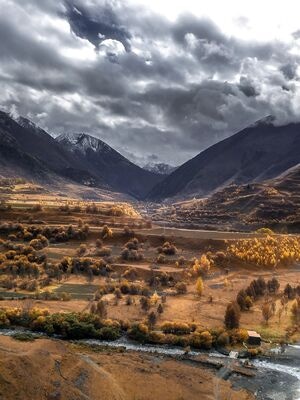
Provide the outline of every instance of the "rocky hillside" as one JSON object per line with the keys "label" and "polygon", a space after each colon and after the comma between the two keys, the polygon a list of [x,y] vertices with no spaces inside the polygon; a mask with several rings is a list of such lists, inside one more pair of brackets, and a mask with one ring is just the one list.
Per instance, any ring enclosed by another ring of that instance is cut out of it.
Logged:
{"label": "rocky hillside", "polygon": [[6,113],[0,111],[0,177],[21,177],[41,183],[47,183],[56,182],[58,178],[62,178],[69,182],[74,182],[87,186],[128,194],[139,199],[143,197],[162,179],[161,175],[147,171],[135,165],[102,141],[84,134],[61,136],[56,140],[46,132],[27,119],[21,117],[16,120]]}
{"label": "rocky hillside", "polygon": [[143,198],[162,178],[159,174],[147,171],[131,162],[111,147],[99,139],[83,133],[64,134],[57,137],[56,141],[65,149],[72,152],[76,157],[82,160],[83,163],[88,165],[88,170],[92,173],[97,176],[101,174],[110,185],[112,187],[120,192],[127,193],[136,198]]}
{"label": "rocky hillside", "polygon": [[194,196],[203,196],[232,184],[243,184],[263,181],[277,176],[300,162],[300,123],[293,123],[282,126],[275,126],[271,119],[263,120],[220,142],[204,151],[177,169],[153,189],[148,196],[150,200],[159,200],[176,196],[180,198],[190,198]]}
{"label": "rocky hillside", "polygon": [[239,185],[231,185],[217,192],[205,199],[195,199],[176,203],[171,206],[159,209],[153,219],[167,221],[174,225],[192,228],[204,228],[220,230],[228,229],[243,230],[254,230],[263,227],[268,227],[277,231],[288,232],[299,232],[300,228],[300,165],[297,165],[274,179],[258,183]]}

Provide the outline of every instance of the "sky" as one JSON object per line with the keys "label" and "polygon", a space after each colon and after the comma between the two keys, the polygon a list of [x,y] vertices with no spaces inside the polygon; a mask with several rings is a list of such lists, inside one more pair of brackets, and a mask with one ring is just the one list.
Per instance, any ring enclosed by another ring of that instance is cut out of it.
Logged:
{"label": "sky", "polygon": [[138,164],[164,162],[175,166],[181,164],[209,146],[233,134],[258,120],[271,114],[276,117],[276,124],[300,121],[299,71],[300,49],[300,3],[296,0],[275,1],[199,0],[170,1],[164,0],[0,0],[0,90],[0,109],[29,118],[54,136],[70,132],[84,132],[100,138]]}

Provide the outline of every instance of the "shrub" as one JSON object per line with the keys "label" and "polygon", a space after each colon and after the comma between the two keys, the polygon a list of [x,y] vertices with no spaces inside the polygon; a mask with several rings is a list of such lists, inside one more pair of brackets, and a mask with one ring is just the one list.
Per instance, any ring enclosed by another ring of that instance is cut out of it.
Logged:
{"label": "shrub", "polygon": [[169,322],[167,321],[162,324],[160,328],[165,333],[169,333],[173,334],[182,335],[188,334],[191,332],[191,328],[188,324],[179,322]]}
{"label": "shrub", "polygon": [[159,254],[156,260],[157,263],[160,264],[165,264],[167,260],[166,261],[166,257],[162,254]]}
{"label": "shrub", "polygon": [[209,272],[211,267],[211,262],[209,258],[208,258],[206,254],[204,254],[199,258],[201,259],[195,259],[194,262],[192,269],[194,274],[196,275],[205,274]]}
{"label": "shrub", "polygon": [[248,339],[248,333],[246,329],[233,329],[230,333],[230,342],[233,344],[243,343],[247,341]]}
{"label": "shrub", "polygon": [[79,256],[83,256],[87,251],[87,246],[85,244],[81,244],[79,248],[77,249],[76,254]]}
{"label": "shrub", "polygon": [[125,304],[129,306],[132,305],[133,301],[131,296],[128,295],[126,298],[126,303]]}
{"label": "shrub", "polygon": [[138,324],[133,324],[133,325],[129,331],[128,333],[129,337],[130,338],[139,342],[143,343],[147,342],[148,338],[149,332],[147,325],[140,323]]}
{"label": "shrub", "polygon": [[179,257],[178,261],[177,261],[179,266],[183,266],[184,265],[186,261],[184,257],[182,256],[180,257]]}
{"label": "shrub", "polygon": [[110,326],[111,327],[104,327],[99,330],[99,335],[98,333],[99,339],[104,340],[112,341],[116,340],[120,338],[120,332],[118,328]]}
{"label": "shrub", "polygon": [[134,231],[127,226],[125,226],[124,229],[124,236],[127,237],[134,237]]}
{"label": "shrub", "polygon": [[157,251],[166,255],[175,255],[177,253],[177,249],[174,245],[169,242],[165,242],[162,247],[158,247]]}
{"label": "shrub", "polygon": [[71,297],[70,293],[62,292],[60,296],[62,301],[70,301],[71,299]]}
{"label": "shrub", "polygon": [[178,282],[177,284],[176,282],[175,289],[178,294],[183,294],[187,293],[187,286],[185,282]]}
{"label": "shrub", "polygon": [[97,256],[103,257],[107,257],[111,256],[112,252],[111,248],[107,247],[103,247],[98,249],[97,250]]}
{"label": "shrub", "polygon": [[163,313],[164,311],[162,304],[159,304],[157,310],[157,312],[159,315]]}
{"label": "shrub", "polygon": [[196,332],[192,333],[190,338],[189,341],[190,345],[196,348],[211,349],[212,345],[212,336],[209,331],[204,331],[202,332]]}
{"label": "shrub", "polygon": [[124,248],[121,253],[121,258],[126,261],[141,261],[144,257],[143,253],[141,251],[125,248]]}
{"label": "shrub", "polygon": [[266,228],[265,227],[261,228],[260,227],[257,231],[256,229],[256,233],[262,234],[265,235],[274,235],[274,230],[273,232],[270,228]]}
{"label": "shrub", "polygon": [[122,278],[128,279],[132,281],[135,281],[136,280],[138,275],[136,269],[134,268],[130,268],[126,270],[122,276],[124,277]]}
{"label": "shrub", "polygon": [[220,334],[217,339],[217,345],[221,346],[225,346],[229,345],[230,341],[230,340],[229,336],[227,332],[224,332]]}
{"label": "shrub", "polygon": [[101,238],[104,239],[111,238],[113,236],[113,232],[112,229],[111,229],[106,225],[104,225],[101,232]]}
{"label": "shrub", "polygon": [[143,311],[147,311],[149,310],[151,305],[150,306],[150,302],[149,298],[148,298],[144,296],[143,295],[140,299],[140,304]]}
{"label": "shrub", "polygon": [[138,239],[137,238],[133,238],[133,239],[127,242],[124,247],[130,250],[138,250],[140,248],[140,244]]}

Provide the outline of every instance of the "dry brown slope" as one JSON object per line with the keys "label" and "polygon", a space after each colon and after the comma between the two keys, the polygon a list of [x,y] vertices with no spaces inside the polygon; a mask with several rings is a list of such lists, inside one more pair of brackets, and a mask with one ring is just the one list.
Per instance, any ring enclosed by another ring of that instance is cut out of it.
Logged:
{"label": "dry brown slope", "polygon": [[297,165],[275,179],[266,181],[261,183],[255,183],[247,185],[231,185],[213,194],[206,199],[195,199],[188,201],[176,203],[171,207],[161,210],[165,213],[160,216],[167,220],[172,221],[174,225],[182,225],[192,227],[205,227],[211,229],[222,229],[231,228],[238,230],[247,228],[253,230],[263,226],[267,226],[279,231],[283,229],[293,232],[298,232],[300,224],[300,165]]}
{"label": "dry brown slope", "polygon": [[162,399],[167,400],[195,400],[200,398],[204,400],[211,400],[215,398],[215,390],[219,387],[221,394],[217,399],[248,400],[254,398],[244,392],[232,391],[228,382],[216,380],[211,372],[203,369],[194,367],[177,361],[152,355],[106,351],[98,353],[86,348],[71,345],[65,342],[50,340],[37,340],[33,342],[18,342],[11,338],[1,336],[0,341],[0,400],[7,400],[138,400]]}

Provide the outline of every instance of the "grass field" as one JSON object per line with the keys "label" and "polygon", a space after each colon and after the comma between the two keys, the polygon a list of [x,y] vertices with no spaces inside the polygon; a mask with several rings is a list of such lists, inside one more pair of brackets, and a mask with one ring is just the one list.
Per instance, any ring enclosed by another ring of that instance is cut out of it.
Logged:
{"label": "grass field", "polygon": [[82,299],[87,300],[91,300],[99,287],[98,285],[90,284],[79,284],[63,283],[63,284],[53,290],[53,293],[60,295],[63,293],[66,293],[70,295],[72,299],[76,299],[80,300]]}
{"label": "grass field", "polygon": [[22,298],[27,295],[26,294],[21,292],[18,292],[8,291],[2,288],[0,288],[0,298],[7,299],[18,299]]}

